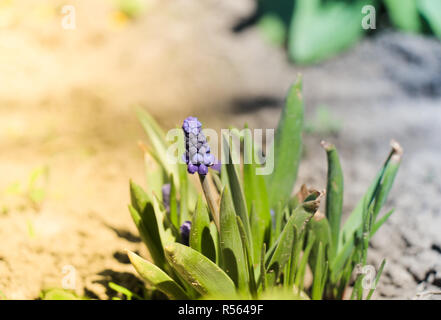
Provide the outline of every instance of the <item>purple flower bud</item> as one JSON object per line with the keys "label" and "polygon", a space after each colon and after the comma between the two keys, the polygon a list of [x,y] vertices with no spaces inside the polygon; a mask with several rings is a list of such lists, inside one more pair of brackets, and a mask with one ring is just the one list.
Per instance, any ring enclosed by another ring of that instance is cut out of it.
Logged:
{"label": "purple flower bud", "polygon": [[214,170],[218,171],[220,174],[221,168],[221,163],[220,161],[216,161],[215,159],[213,166],[211,168]]}
{"label": "purple flower bud", "polygon": [[189,137],[189,143],[190,147],[195,147],[195,149],[198,145],[197,138],[196,136],[191,136],[193,137]]}
{"label": "purple flower bud", "polygon": [[170,199],[171,185],[169,184],[164,184],[162,187],[162,196],[164,207],[165,207],[168,212],[170,208]]}
{"label": "purple flower bud", "polygon": [[202,133],[200,133],[197,137],[197,141],[201,143],[205,143],[206,142],[206,138],[204,134]]}
{"label": "purple flower bud", "polygon": [[198,166],[193,164],[189,162],[188,165],[187,170],[190,174],[194,174],[194,173],[198,172]]}
{"label": "purple flower bud", "polygon": [[197,153],[192,157],[192,163],[195,164],[199,164],[203,162],[204,158],[201,154]]}
{"label": "purple flower bud", "polygon": [[189,245],[189,241],[191,228],[191,223],[190,221],[186,221],[181,225],[180,230],[181,239],[183,244],[188,246]]}
{"label": "purple flower bud", "polygon": [[202,124],[199,122],[197,118],[193,117],[189,117],[185,119],[182,127],[185,133],[187,134],[192,133],[196,135],[199,134]]}
{"label": "purple flower bud", "polygon": [[214,163],[214,156],[208,153],[206,153],[203,158],[203,164],[207,166],[212,166]]}
{"label": "purple flower bud", "polygon": [[198,149],[196,147],[192,146],[190,147],[189,148],[189,154],[192,158],[197,152],[198,154]]}
{"label": "purple flower bud", "polygon": [[201,175],[206,175],[208,172],[208,167],[206,165],[202,164],[200,164],[198,169],[198,173]]}

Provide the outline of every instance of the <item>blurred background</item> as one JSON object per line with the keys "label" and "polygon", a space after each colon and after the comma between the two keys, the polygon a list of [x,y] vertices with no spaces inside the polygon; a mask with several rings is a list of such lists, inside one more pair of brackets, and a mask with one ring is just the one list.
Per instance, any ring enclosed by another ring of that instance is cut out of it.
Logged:
{"label": "blurred background", "polygon": [[[75,273],[69,284],[77,294],[106,300],[117,295],[108,285],[109,281],[132,288],[140,287],[123,249],[143,251],[127,210],[129,177],[145,185],[143,156],[136,142],[146,139],[134,113],[134,105],[144,106],[165,129],[177,126],[188,115],[198,116],[206,127],[218,128],[247,123],[254,128],[274,128],[277,124],[285,94],[299,73],[303,74],[306,111],[304,159],[301,165],[297,188],[304,183],[319,190],[325,188],[326,156],[320,145],[322,138],[335,143],[340,151],[345,177],[345,213],[349,212],[361,196],[387,155],[392,137],[402,144],[406,154],[389,202],[396,210],[389,223],[374,237],[369,261],[377,268],[383,256],[388,260],[376,296],[385,299],[438,298],[441,285],[441,147],[441,1],[437,0],[340,0],[59,0],[0,0],[0,299],[35,299],[46,289],[66,285],[66,277]],[[362,22],[377,28],[364,30]]]}

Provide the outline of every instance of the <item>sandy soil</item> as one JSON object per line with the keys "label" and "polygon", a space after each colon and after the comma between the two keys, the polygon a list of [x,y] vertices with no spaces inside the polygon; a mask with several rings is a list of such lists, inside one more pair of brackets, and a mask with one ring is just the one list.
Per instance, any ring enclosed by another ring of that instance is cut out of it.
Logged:
{"label": "sandy soil", "polygon": [[[124,253],[125,249],[144,251],[127,212],[129,178],[144,184],[143,159],[136,142],[145,137],[133,113],[133,104],[143,105],[166,127],[174,126],[190,113],[200,116],[206,125],[216,128],[228,124],[242,125],[245,121],[254,127],[275,127],[284,95],[299,71],[304,74],[307,120],[313,121],[318,107],[324,105],[343,126],[337,135],[319,129],[306,136],[305,157],[300,170],[299,181],[323,189],[326,172],[325,154],[318,145],[321,138],[337,143],[345,172],[345,210],[349,211],[362,194],[387,154],[389,140],[394,137],[404,146],[405,157],[388,205],[396,208],[395,214],[373,241],[370,260],[376,267],[384,256],[389,260],[376,298],[415,298],[418,292],[439,291],[441,286],[441,229],[439,124],[441,120],[441,44],[433,39],[385,32],[364,40],[357,46],[339,57],[320,65],[306,68],[289,65],[283,51],[265,43],[253,27],[235,35],[231,32],[232,26],[251,12],[253,1],[181,1],[149,1],[149,7],[137,20],[128,22],[116,17],[111,1],[69,1],[76,6],[77,30],[63,30],[60,25],[60,2],[24,1],[13,1],[18,7],[2,6],[0,11],[5,21],[0,28],[0,115],[0,236],[0,293],[10,299],[35,299],[43,288],[61,287],[67,265],[76,269],[75,291],[79,294],[105,299],[116,295],[106,284],[111,281],[133,288],[139,283]],[[48,168],[48,179],[39,181],[46,192],[43,200],[36,205],[29,201],[26,187],[32,170],[44,166]],[[22,187],[22,193],[16,191],[18,182]],[[423,298],[437,298],[426,294]]]}

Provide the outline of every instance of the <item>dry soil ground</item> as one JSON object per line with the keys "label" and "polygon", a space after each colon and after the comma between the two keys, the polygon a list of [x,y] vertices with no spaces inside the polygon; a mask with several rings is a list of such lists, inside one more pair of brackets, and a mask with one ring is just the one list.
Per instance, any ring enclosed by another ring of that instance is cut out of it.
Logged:
{"label": "dry soil ground", "polygon": [[[16,1],[0,1],[0,184],[2,213],[0,217],[0,292],[9,299],[34,299],[43,288],[61,287],[67,265],[76,269],[75,291],[79,294],[106,299],[116,294],[106,284],[111,281],[133,288],[139,283],[124,253],[124,249],[143,251],[127,211],[129,178],[144,183],[142,154],[137,147],[137,140],[145,138],[133,112],[132,104],[142,104],[166,127],[176,126],[183,117],[192,114],[199,116],[206,126],[242,125],[246,121],[253,127],[270,128],[276,125],[284,95],[299,71],[304,74],[307,120],[313,123],[318,106],[323,105],[342,126],[337,134],[330,134],[320,126],[306,136],[305,158],[301,166],[299,181],[321,189],[325,187],[326,159],[319,145],[321,138],[335,142],[340,151],[345,174],[345,210],[349,211],[361,196],[387,154],[389,140],[395,138],[404,146],[405,156],[388,205],[397,210],[373,241],[370,260],[376,267],[384,256],[389,262],[377,294],[377,298],[414,298],[420,292],[440,291],[441,282],[441,181],[439,137],[441,128],[441,44],[433,39],[384,31],[364,40],[354,48],[332,60],[314,67],[299,67],[289,64],[283,51],[265,44],[254,27],[237,34],[231,32],[232,26],[252,11],[253,1],[209,1],[183,0],[151,1],[148,9],[136,21],[128,22],[117,15],[111,0],[69,1],[76,7],[77,27],[74,31],[61,29],[60,1]],[[38,167],[48,167],[47,181],[40,181],[47,193],[37,207],[27,199],[26,188],[31,172]],[[426,295],[422,298],[436,298],[436,295]]]}

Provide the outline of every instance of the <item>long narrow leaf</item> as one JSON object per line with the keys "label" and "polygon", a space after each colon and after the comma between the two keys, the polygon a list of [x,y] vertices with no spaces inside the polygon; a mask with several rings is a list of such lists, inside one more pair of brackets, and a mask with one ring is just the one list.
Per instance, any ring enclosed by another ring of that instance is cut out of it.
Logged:
{"label": "long narrow leaf", "polygon": [[323,288],[322,284],[325,271],[324,269],[326,264],[325,259],[325,254],[324,247],[322,242],[319,242],[318,246],[317,257],[317,262],[315,266],[314,273],[313,284],[312,288],[311,297],[314,300],[321,300],[322,298],[323,292]]}
{"label": "long narrow leaf", "polygon": [[222,254],[223,264],[223,268],[241,291],[247,288],[248,272],[242,246],[240,234],[237,223],[235,211],[229,190],[225,187],[221,197],[220,214],[220,246]]}
{"label": "long narrow leaf", "polygon": [[152,258],[156,265],[163,269],[164,269],[165,259],[164,255],[163,248],[160,236],[156,226],[156,217],[151,212],[152,208],[150,203],[148,208],[143,210],[149,213],[143,216],[148,218],[142,218],[141,214],[136,210],[133,206],[129,205],[129,210],[143,241],[146,245],[149,252]]}
{"label": "long narrow leaf", "polygon": [[[242,185],[240,181],[238,171],[237,173],[236,166],[230,160],[226,165],[226,169],[233,202],[235,210],[237,214],[241,219],[244,225],[245,230],[249,243],[252,243],[252,238],[250,225],[246,203]],[[228,149],[230,153],[230,155],[232,150]],[[223,139],[225,140],[225,136]],[[229,158],[231,159],[231,155]]]}
{"label": "long narrow leaf", "polygon": [[253,262],[253,258],[252,260],[250,249],[243,224],[239,216],[236,216],[238,226],[241,237],[243,252],[244,250],[244,256],[246,260],[246,265],[248,269],[248,273],[249,279],[248,278],[249,289],[251,294],[255,299],[257,296],[257,285],[255,280],[255,276]]}
{"label": "long narrow leaf", "polygon": [[386,261],[384,258],[383,260],[378,271],[374,281],[374,284],[372,290],[371,288],[366,298],[366,300],[370,300],[372,296],[375,291],[377,285],[381,276],[386,263]]}
{"label": "long narrow leaf", "polygon": [[199,196],[196,209],[193,215],[192,224],[190,235],[190,247],[201,253],[212,261],[216,263],[216,253],[215,244],[212,238],[210,231],[210,222],[209,217],[208,210],[201,197]]}
{"label": "long narrow leaf", "polygon": [[245,162],[243,167],[244,175],[244,191],[247,204],[247,208],[250,215],[250,224],[253,241],[253,245],[254,261],[258,261],[260,252],[263,242],[269,238],[271,225],[271,218],[270,209],[268,201],[268,195],[264,178],[262,175],[257,175],[256,172],[257,166],[252,159],[253,155],[255,154],[253,142],[251,136],[250,131],[245,131],[244,144],[245,152],[249,155],[243,157],[248,159],[250,163]]}
{"label": "long narrow leaf", "polygon": [[[365,204],[367,202],[369,207],[373,203],[377,196],[383,192],[381,203],[384,203],[390,190],[390,186],[388,182],[382,192],[382,182],[384,182],[385,172],[390,172],[387,181],[391,182],[395,177],[403,152],[399,144],[393,141],[392,144],[392,149],[386,161],[374,180],[363,197],[360,200],[345,223],[340,233],[339,242],[339,247],[340,249],[344,242],[353,241],[354,233],[362,227],[362,215]],[[389,164],[393,170],[388,171]]]}
{"label": "long narrow leaf", "polygon": [[322,141],[322,145],[326,151],[327,155],[328,163],[327,190],[326,197],[326,216],[329,223],[332,238],[331,257],[335,256],[338,249],[339,234],[343,204],[343,174],[338,154],[334,145]]}
{"label": "long narrow leaf", "polygon": [[420,12],[425,18],[436,36],[441,39],[441,1],[425,0],[417,0],[417,5]]}
{"label": "long narrow leaf", "polygon": [[388,15],[393,23],[396,27],[408,32],[419,32],[422,26],[421,23],[417,7],[417,0],[383,0],[388,12]]}
{"label": "long narrow leaf", "polygon": [[371,239],[379,229],[389,218],[394,212],[394,210],[392,209],[382,217],[378,219],[375,223],[372,228],[371,235]]}
{"label": "long narrow leaf", "polygon": [[208,295],[228,297],[230,299],[235,298],[236,296],[234,283],[228,275],[213,262],[200,253],[189,247],[176,243],[165,247],[165,252],[167,260],[175,271],[189,284],[193,286],[201,295]]}
{"label": "long narrow leaf", "polygon": [[306,225],[313,215],[313,213],[307,212],[302,205],[295,210],[286,224],[277,242],[277,245],[275,250],[271,257],[268,257],[266,263],[268,283],[273,285],[279,276],[287,262],[289,261],[294,243],[294,236],[297,230],[298,234],[302,233],[306,226]]}
{"label": "long narrow leaf", "polygon": [[270,208],[274,209],[276,204],[281,200],[283,204],[289,199],[297,177],[297,173],[302,150],[302,141],[303,121],[304,113],[302,91],[302,79],[299,75],[298,82],[291,87],[287,97],[286,103],[281,115],[275,135],[274,148],[274,152],[273,157],[266,157],[274,160],[274,170],[272,174],[267,176],[267,186]]}
{"label": "long narrow leaf", "polygon": [[188,298],[181,286],[180,286],[170,277],[163,271],[155,265],[146,260],[143,259],[134,253],[129,251],[128,254],[130,260],[132,264],[140,276],[145,280],[151,285],[162,292],[166,295],[171,299],[182,300]]}
{"label": "long narrow leaf", "polygon": [[138,118],[142,125],[146,133],[157,156],[157,160],[161,163],[162,167],[167,171],[167,175],[173,174],[175,178],[175,184],[179,187],[179,179],[177,179],[178,173],[177,166],[167,162],[167,143],[165,140],[165,135],[164,133],[154,119],[146,112],[141,108],[137,108],[136,111]]}

